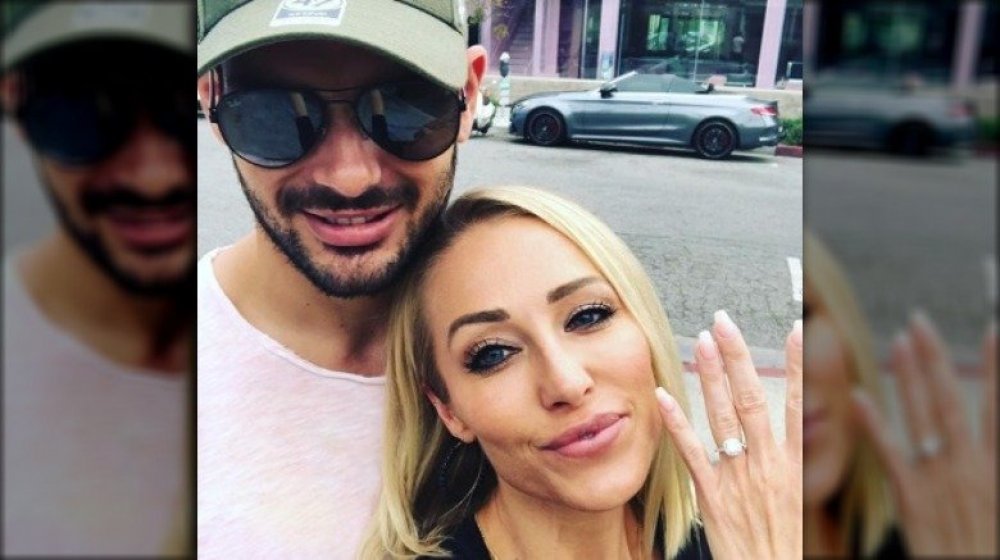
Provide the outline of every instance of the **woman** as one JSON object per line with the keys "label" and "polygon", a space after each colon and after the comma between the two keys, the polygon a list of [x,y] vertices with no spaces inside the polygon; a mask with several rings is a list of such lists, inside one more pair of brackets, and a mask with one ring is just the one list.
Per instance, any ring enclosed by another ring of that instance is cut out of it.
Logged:
{"label": "woman", "polygon": [[[550,558],[707,558],[706,543],[716,558],[799,558],[801,552],[801,326],[789,338],[788,439],[779,445],[772,435],[763,391],[737,327],[720,311],[711,334],[702,332],[695,352],[713,436],[727,451],[714,466],[688,422],[679,360],[667,319],[646,273],[622,241],[591,214],[555,195],[527,188],[499,188],[465,194],[445,213],[443,232],[428,243],[422,265],[402,286],[390,327],[386,446],[383,464],[383,492],[363,557]],[[737,402],[729,398],[727,379]]]}
{"label": "woman", "polygon": [[832,255],[815,236],[807,232],[804,247],[805,276],[804,311],[808,342],[805,363],[810,390],[805,401],[804,442],[804,530],[807,556],[885,558],[916,556],[992,556],[996,554],[996,334],[994,326],[984,342],[984,383],[980,433],[969,429],[957,379],[942,338],[924,315],[917,312],[907,329],[896,337],[890,353],[899,403],[904,412],[913,452],[904,452],[896,445],[892,425],[885,417],[886,403],[867,325],[849,283]]}

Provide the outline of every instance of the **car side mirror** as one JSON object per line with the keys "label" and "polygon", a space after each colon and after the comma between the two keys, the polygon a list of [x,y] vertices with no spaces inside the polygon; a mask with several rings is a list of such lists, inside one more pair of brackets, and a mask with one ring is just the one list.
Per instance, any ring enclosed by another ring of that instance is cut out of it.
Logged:
{"label": "car side mirror", "polygon": [[600,91],[602,98],[608,98],[612,96],[613,92],[617,91],[617,85],[610,83],[606,83],[601,86]]}

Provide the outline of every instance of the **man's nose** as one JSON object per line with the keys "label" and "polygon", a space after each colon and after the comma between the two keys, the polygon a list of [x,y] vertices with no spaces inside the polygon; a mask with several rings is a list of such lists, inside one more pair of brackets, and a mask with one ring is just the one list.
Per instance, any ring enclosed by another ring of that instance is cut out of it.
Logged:
{"label": "man's nose", "polygon": [[581,355],[562,342],[555,340],[547,343],[541,350],[541,359],[539,365],[543,371],[538,372],[540,396],[542,402],[546,409],[575,408],[584,402],[585,398],[593,391],[594,381]]}
{"label": "man's nose", "polygon": [[357,197],[381,182],[381,169],[378,156],[378,147],[370,141],[357,124],[352,109],[345,103],[334,103],[329,108],[331,120],[327,131],[314,151],[307,157],[304,164],[310,167],[309,172],[314,183],[331,187],[346,197]]}
{"label": "man's nose", "polygon": [[[182,142],[157,128],[146,116],[141,116],[129,137],[119,149],[104,163],[105,178],[114,184],[127,185],[149,195],[156,195],[183,185],[194,185],[193,168],[194,154],[188,150]],[[193,142],[194,129],[191,132]]]}

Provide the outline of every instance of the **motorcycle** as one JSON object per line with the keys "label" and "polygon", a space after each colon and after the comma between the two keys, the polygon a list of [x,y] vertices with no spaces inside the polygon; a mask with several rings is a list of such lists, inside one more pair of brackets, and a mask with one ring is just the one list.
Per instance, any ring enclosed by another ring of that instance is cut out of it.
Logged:
{"label": "motorcycle", "polygon": [[492,125],[497,111],[497,107],[489,97],[484,95],[481,89],[477,94],[477,107],[473,123],[473,130],[485,135]]}

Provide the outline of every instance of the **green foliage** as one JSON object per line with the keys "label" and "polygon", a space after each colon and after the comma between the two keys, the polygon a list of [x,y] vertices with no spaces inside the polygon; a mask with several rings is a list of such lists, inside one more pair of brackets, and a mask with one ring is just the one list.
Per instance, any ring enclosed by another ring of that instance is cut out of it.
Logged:
{"label": "green foliage", "polygon": [[979,141],[986,144],[1000,144],[1000,118],[995,117],[981,117],[977,123],[977,131]]}
{"label": "green foliage", "polygon": [[802,126],[803,128],[802,118],[782,118],[781,121],[784,131],[784,137],[781,141],[782,144],[793,146],[802,146]]}

